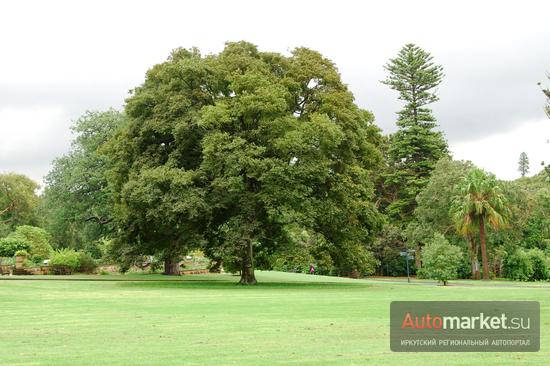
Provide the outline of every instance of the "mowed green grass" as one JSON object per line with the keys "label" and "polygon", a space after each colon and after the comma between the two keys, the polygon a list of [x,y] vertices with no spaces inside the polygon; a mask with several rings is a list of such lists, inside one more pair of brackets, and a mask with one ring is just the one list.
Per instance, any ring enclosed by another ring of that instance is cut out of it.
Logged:
{"label": "mowed green grass", "polygon": [[[242,287],[235,284],[239,278],[228,275],[192,275],[175,278],[142,275],[128,276],[74,276],[69,278],[20,280],[0,280],[0,365],[398,365],[545,365],[550,363],[550,286],[529,288],[477,285],[463,281],[461,286],[444,287],[426,284],[402,284],[261,271],[257,275],[260,285],[253,287]],[[392,300],[535,300],[541,302],[541,351],[536,353],[393,353],[389,350],[389,305]]]}

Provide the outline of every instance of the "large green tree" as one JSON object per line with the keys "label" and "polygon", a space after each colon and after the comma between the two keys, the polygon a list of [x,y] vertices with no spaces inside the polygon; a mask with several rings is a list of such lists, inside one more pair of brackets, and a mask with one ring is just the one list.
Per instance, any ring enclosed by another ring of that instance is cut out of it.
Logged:
{"label": "large green tree", "polygon": [[254,247],[261,253],[274,253],[289,241],[286,228],[290,225],[301,225],[322,236],[339,273],[352,273],[371,265],[372,259],[364,247],[379,227],[379,217],[372,203],[373,187],[370,178],[370,170],[379,164],[380,155],[376,147],[379,138],[378,129],[372,125],[372,115],[358,109],[353,102],[353,97],[342,82],[333,64],[316,52],[300,47],[287,58],[277,55],[258,52],[255,47],[247,43],[229,43],[218,59],[226,71],[224,87],[214,106],[204,108],[202,124],[207,130],[203,144],[204,152],[203,168],[211,180],[211,203],[216,206],[217,227],[221,227],[229,243],[239,252],[242,259],[241,283],[254,283]]}
{"label": "large green tree", "polygon": [[448,155],[446,142],[441,132],[436,130],[437,124],[431,110],[426,106],[438,100],[436,89],[441,82],[443,77],[442,67],[434,63],[431,55],[414,44],[407,44],[399,52],[396,58],[390,59],[385,68],[388,73],[387,79],[382,82],[399,93],[399,99],[405,103],[404,108],[398,112],[397,131],[391,136],[389,146],[387,151],[388,171],[383,175],[384,183],[385,210],[391,218],[405,222],[409,221],[416,206],[415,196],[426,186],[430,175],[439,159]]}
{"label": "large green tree", "polygon": [[124,114],[111,109],[103,112],[87,112],[76,121],[72,127],[75,136],[69,153],[55,160],[52,169],[45,178],[46,185],[42,211],[46,217],[45,226],[52,233],[54,242],[59,246],[87,250],[98,256],[99,252],[97,244],[100,239],[110,236],[112,231],[113,209],[112,194],[108,185],[106,174],[110,166],[109,160],[101,151],[102,147],[124,123]]}
{"label": "large green tree", "polygon": [[0,174],[0,237],[7,235],[10,231],[14,230],[17,226],[26,224],[31,225],[35,225],[39,222],[36,211],[39,203],[39,198],[36,193],[39,187],[37,183],[24,175],[12,173]]}
{"label": "large green tree", "polygon": [[506,199],[495,176],[484,171],[478,168],[474,168],[469,173],[460,183],[460,193],[453,202],[451,209],[458,232],[467,237],[473,233],[474,229],[478,229],[479,233],[483,272],[483,280],[489,280],[489,270],[486,240],[486,227],[488,223],[494,229],[500,229],[506,225],[509,215]]}
{"label": "large green tree", "polygon": [[130,258],[141,255],[157,255],[164,260],[165,274],[180,274],[179,263],[182,255],[191,247],[200,245],[209,217],[205,199],[206,189],[206,175],[199,169],[202,159],[202,149],[201,145],[204,129],[199,126],[200,111],[203,106],[212,105],[219,92],[217,73],[225,71],[214,67],[212,57],[202,58],[198,50],[176,49],[166,62],[154,66],[147,72],[145,82],[133,90],[125,109],[128,120],[128,125],[112,139],[106,151],[113,164],[109,177],[114,196],[116,224],[118,228],[115,246],[120,258]]}
{"label": "large green tree", "polygon": [[[221,257],[238,263],[242,284],[255,284],[254,267],[270,267],[269,256],[293,246],[292,231],[307,230],[330,256],[338,273],[350,273],[372,267],[372,257],[365,248],[380,225],[380,217],[373,203],[372,169],[380,165],[381,158],[378,147],[380,136],[371,114],[358,108],[333,64],[316,52],[303,48],[295,49],[290,57],[258,51],[254,45],[244,42],[228,43],[221,54],[203,57],[195,50],[177,50],[167,62],[150,69],[145,82],[128,101],[127,110],[130,121],[127,130],[114,140],[112,158],[119,162],[112,176],[116,194],[118,222],[122,232],[131,234],[127,239],[134,243],[133,247],[151,250],[171,241],[176,249],[199,243],[211,258]],[[151,175],[157,180],[178,178],[179,186],[170,180],[153,186]],[[158,203],[165,200],[167,204],[159,207]]]}

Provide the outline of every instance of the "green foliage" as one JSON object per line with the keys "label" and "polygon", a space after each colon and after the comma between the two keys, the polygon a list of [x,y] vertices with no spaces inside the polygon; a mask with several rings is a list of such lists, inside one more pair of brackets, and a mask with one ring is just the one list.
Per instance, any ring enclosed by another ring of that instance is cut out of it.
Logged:
{"label": "green foliage", "polygon": [[430,110],[424,106],[439,100],[434,89],[441,83],[443,76],[442,67],[433,63],[431,55],[414,44],[407,44],[399,52],[397,57],[389,61],[385,67],[388,72],[388,78],[382,83],[399,92],[399,99],[405,102],[404,108],[398,112],[398,131],[391,136],[387,152],[388,168],[383,175],[384,186],[383,190],[385,212],[394,220],[409,221],[416,206],[416,196],[427,185],[430,175],[439,159],[448,156],[447,144],[441,132],[434,130],[437,124]]}
{"label": "green foliage", "polygon": [[308,273],[309,265],[313,263],[313,258],[307,253],[294,253],[291,255],[280,256],[275,259],[273,265],[273,270],[287,272]]}
{"label": "green foliage", "polygon": [[0,257],[0,265],[7,265],[14,266],[15,264],[15,258],[13,257]]}
{"label": "green foliage", "polygon": [[529,280],[536,281],[542,280],[545,281],[549,279],[548,259],[543,251],[539,249],[535,248],[528,251],[527,253],[532,269],[532,273]]}
{"label": "green foliage", "polygon": [[50,259],[49,265],[51,269],[54,274],[70,274],[73,272],[78,270],[80,266],[80,255],[81,254],[72,249],[65,248],[54,251]]}
{"label": "green foliage", "polygon": [[8,236],[8,238],[14,238],[27,243],[29,252],[33,260],[39,262],[50,257],[53,249],[50,243],[51,235],[44,229],[27,225],[17,226],[15,231]]}
{"label": "green foliage", "polygon": [[422,256],[423,260],[423,266],[419,273],[421,277],[436,279],[446,285],[449,280],[457,278],[459,267],[460,269],[463,256],[462,251],[459,247],[450,244],[442,234],[435,234],[433,240],[428,243],[424,248]]}
{"label": "green foliage", "polygon": [[27,250],[18,250],[15,252],[15,256],[18,257],[29,257],[30,255]]}
{"label": "green foliage", "polygon": [[30,243],[22,238],[12,237],[8,237],[0,239],[0,257],[13,257],[16,252],[23,250],[27,251],[30,250]]}
{"label": "green foliage", "polygon": [[[396,276],[406,275],[406,264],[404,257],[400,256],[400,252],[405,250],[407,245],[404,235],[403,230],[396,226],[391,224],[386,224],[378,237],[369,248],[380,263],[378,270],[379,275]],[[416,268],[411,263],[412,274],[415,274]]]}
{"label": "green foliage", "polygon": [[417,257],[422,255],[421,249],[423,245],[432,240],[436,233],[442,233],[451,243],[464,246],[464,242],[453,229],[455,225],[449,209],[453,201],[460,193],[460,188],[456,183],[461,181],[466,177],[473,166],[470,162],[459,161],[455,161],[448,158],[442,158],[437,162],[427,185],[416,197],[417,206],[414,212],[413,219],[408,225],[406,229],[405,234],[409,246],[417,246]]}
{"label": "green foliage", "polygon": [[39,203],[39,199],[35,192],[39,188],[38,184],[27,177],[19,174],[10,173],[6,174],[0,174],[0,234],[5,235],[20,225],[35,225],[39,222],[36,213],[36,209]]}
{"label": "green foliage", "polygon": [[453,202],[452,209],[455,224],[458,231],[464,235],[471,233],[475,226],[480,224],[482,219],[496,229],[503,227],[506,223],[509,213],[506,197],[502,194],[502,189],[495,176],[484,171],[478,168],[474,168],[468,174],[460,183],[459,188],[459,194]]}
{"label": "green foliage", "polygon": [[[494,175],[487,173],[478,167],[470,170],[468,174],[459,184],[459,194],[453,201],[451,207],[451,211],[456,228],[459,233],[470,240],[473,236],[475,229],[479,229],[480,246],[483,266],[483,275],[484,279],[489,279],[489,272],[485,229],[487,224],[495,230],[500,229],[506,225],[510,216],[510,210],[508,206],[506,196],[503,194],[501,186]],[[477,249],[473,255],[477,258]]]}
{"label": "green foliage", "polygon": [[78,257],[79,265],[77,271],[81,273],[92,273],[96,270],[97,266],[96,260],[88,253],[86,252],[78,252]]}
{"label": "green foliage", "polygon": [[273,269],[279,271],[305,273],[309,273],[310,265],[314,265],[316,274],[331,274],[334,270],[334,264],[329,253],[326,250],[326,241],[320,236],[313,233],[295,228],[289,235],[289,249],[276,254],[273,259]]}
{"label": "green foliage", "polygon": [[524,152],[523,151],[520,155],[518,165],[518,170],[520,173],[522,178],[523,177],[528,173],[529,173],[529,160],[527,154]]}
{"label": "green foliage", "polygon": [[46,186],[42,211],[47,218],[45,223],[46,227],[53,235],[53,241],[59,246],[88,251],[98,258],[101,254],[97,245],[101,239],[109,236],[112,229],[112,194],[107,183],[106,173],[110,166],[109,159],[102,154],[102,147],[124,123],[124,114],[111,109],[104,112],[87,112],[76,121],[72,128],[75,138],[72,143],[70,152],[54,161],[53,168],[45,178]]}
{"label": "green foliage", "polygon": [[128,126],[111,141],[108,151],[114,165],[110,177],[115,194],[115,211],[118,226],[122,229],[117,245],[122,252],[137,254],[161,253],[165,256],[177,256],[196,246],[203,246],[206,254],[213,259],[222,258],[226,269],[240,263],[244,283],[254,283],[253,266],[269,268],[273,254],[287,250],[292,241],[288,236],[288,226],[301,227],[323,237],[326,242],[325,251],[331,258],[337,273],[368,270],[369,256],[365,248],[381,225],[381,218],[371,201],[373,197],[372,170],[380,166],[380,130],[374,125],[372,114],[361,110],[353,103],[353,97],[341,80],[333,63],[312,50],[298,48],[288,57],[273,53],[260,53],[254,45],[244,42],[228,43],[221,54],[202,57],[196,49],[174,51],[167,61],[150,69],[143,85],[137,88],[127,102]]}
{"label": "green foliage", "polygon": [[509,279],[523,281],[529,281],[532,277],[534,272],[532,264],[529,256],[526,251],[517,247],[515,251],[507,255],[504,261],[504,265],[503,270],[504,276]]}

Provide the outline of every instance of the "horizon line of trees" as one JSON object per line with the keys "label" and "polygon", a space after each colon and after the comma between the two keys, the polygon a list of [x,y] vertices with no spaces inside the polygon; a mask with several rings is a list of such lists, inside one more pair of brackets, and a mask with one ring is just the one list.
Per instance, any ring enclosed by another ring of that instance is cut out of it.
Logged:
{"label": "horizon line of trees", "polygon": [[[240,272],[242,284],[256,284],[254,268],[305,271],[314,263],[317,273],[356,277],[369,274],[404,275],[403,250],[415,249],[415,273],[446,282],[451,278],[503,276],[516,279],[547,279],[550,250],[550,188],[543,174],[506,183],[468,162],[451,160],[446,141],[429,106],[438,100],[437,89],[444,77],[443,68],[435,63],[431,55],[414,44],[407,44],[384,66],[388,77],[382,82],[396,92],[404,107],[397,113],[397,132],[384,137],[370,112],[359,108],[332,61],[307,48],[297,48],[288,56],[259,50],[248,42],[228,43],[220,54],[202,56],[198,49],[175,49],[164,63],[153,66],[147,73],[144,83],[132,91],[123,111],[86,112],[73,126],[75,137],[69,153],[55,160],[42,197],[36,195],[37,184],[18,174],[0,174],[0,239],[22,225],[43,226],[50,234],[55,247],[69,247],[109,261],[116,261],[124,271],[151,255],[163,260],[165,274],[179,274],[179,262],[186,253],[200,248],[211,261],[212,270]],[[518,170],[523,178],[530,169],[526,153],[521,153]],[[542,90],[550,102],[550,93]]]}

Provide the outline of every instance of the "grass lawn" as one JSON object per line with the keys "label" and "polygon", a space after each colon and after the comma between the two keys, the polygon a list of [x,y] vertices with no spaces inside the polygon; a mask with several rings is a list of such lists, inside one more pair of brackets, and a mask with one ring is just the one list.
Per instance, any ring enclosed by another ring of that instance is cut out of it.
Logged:
{"label": "grass lawn", "polygon": [[[307,365],[514,365],[518,364],[547,365],[550,361],[550,286],[528,287],[514,287],[500,281],[477,286],[470,281],[460,281],[456,286],[444,287],[425,282],[410,284],[377,280],[356,280],[271,272],[258,272],[257,277],[261,283],[255,287],[240,287],[235,284],[239,278],[228,275],[193,275],[171,278],[153,275],[45,277],[28,277],[24,280],[0,278],[0,365]],[[389,349],[389,305],[392,300],[535,300],[541,303],[541,351],[536,353],[393,353]]]}

